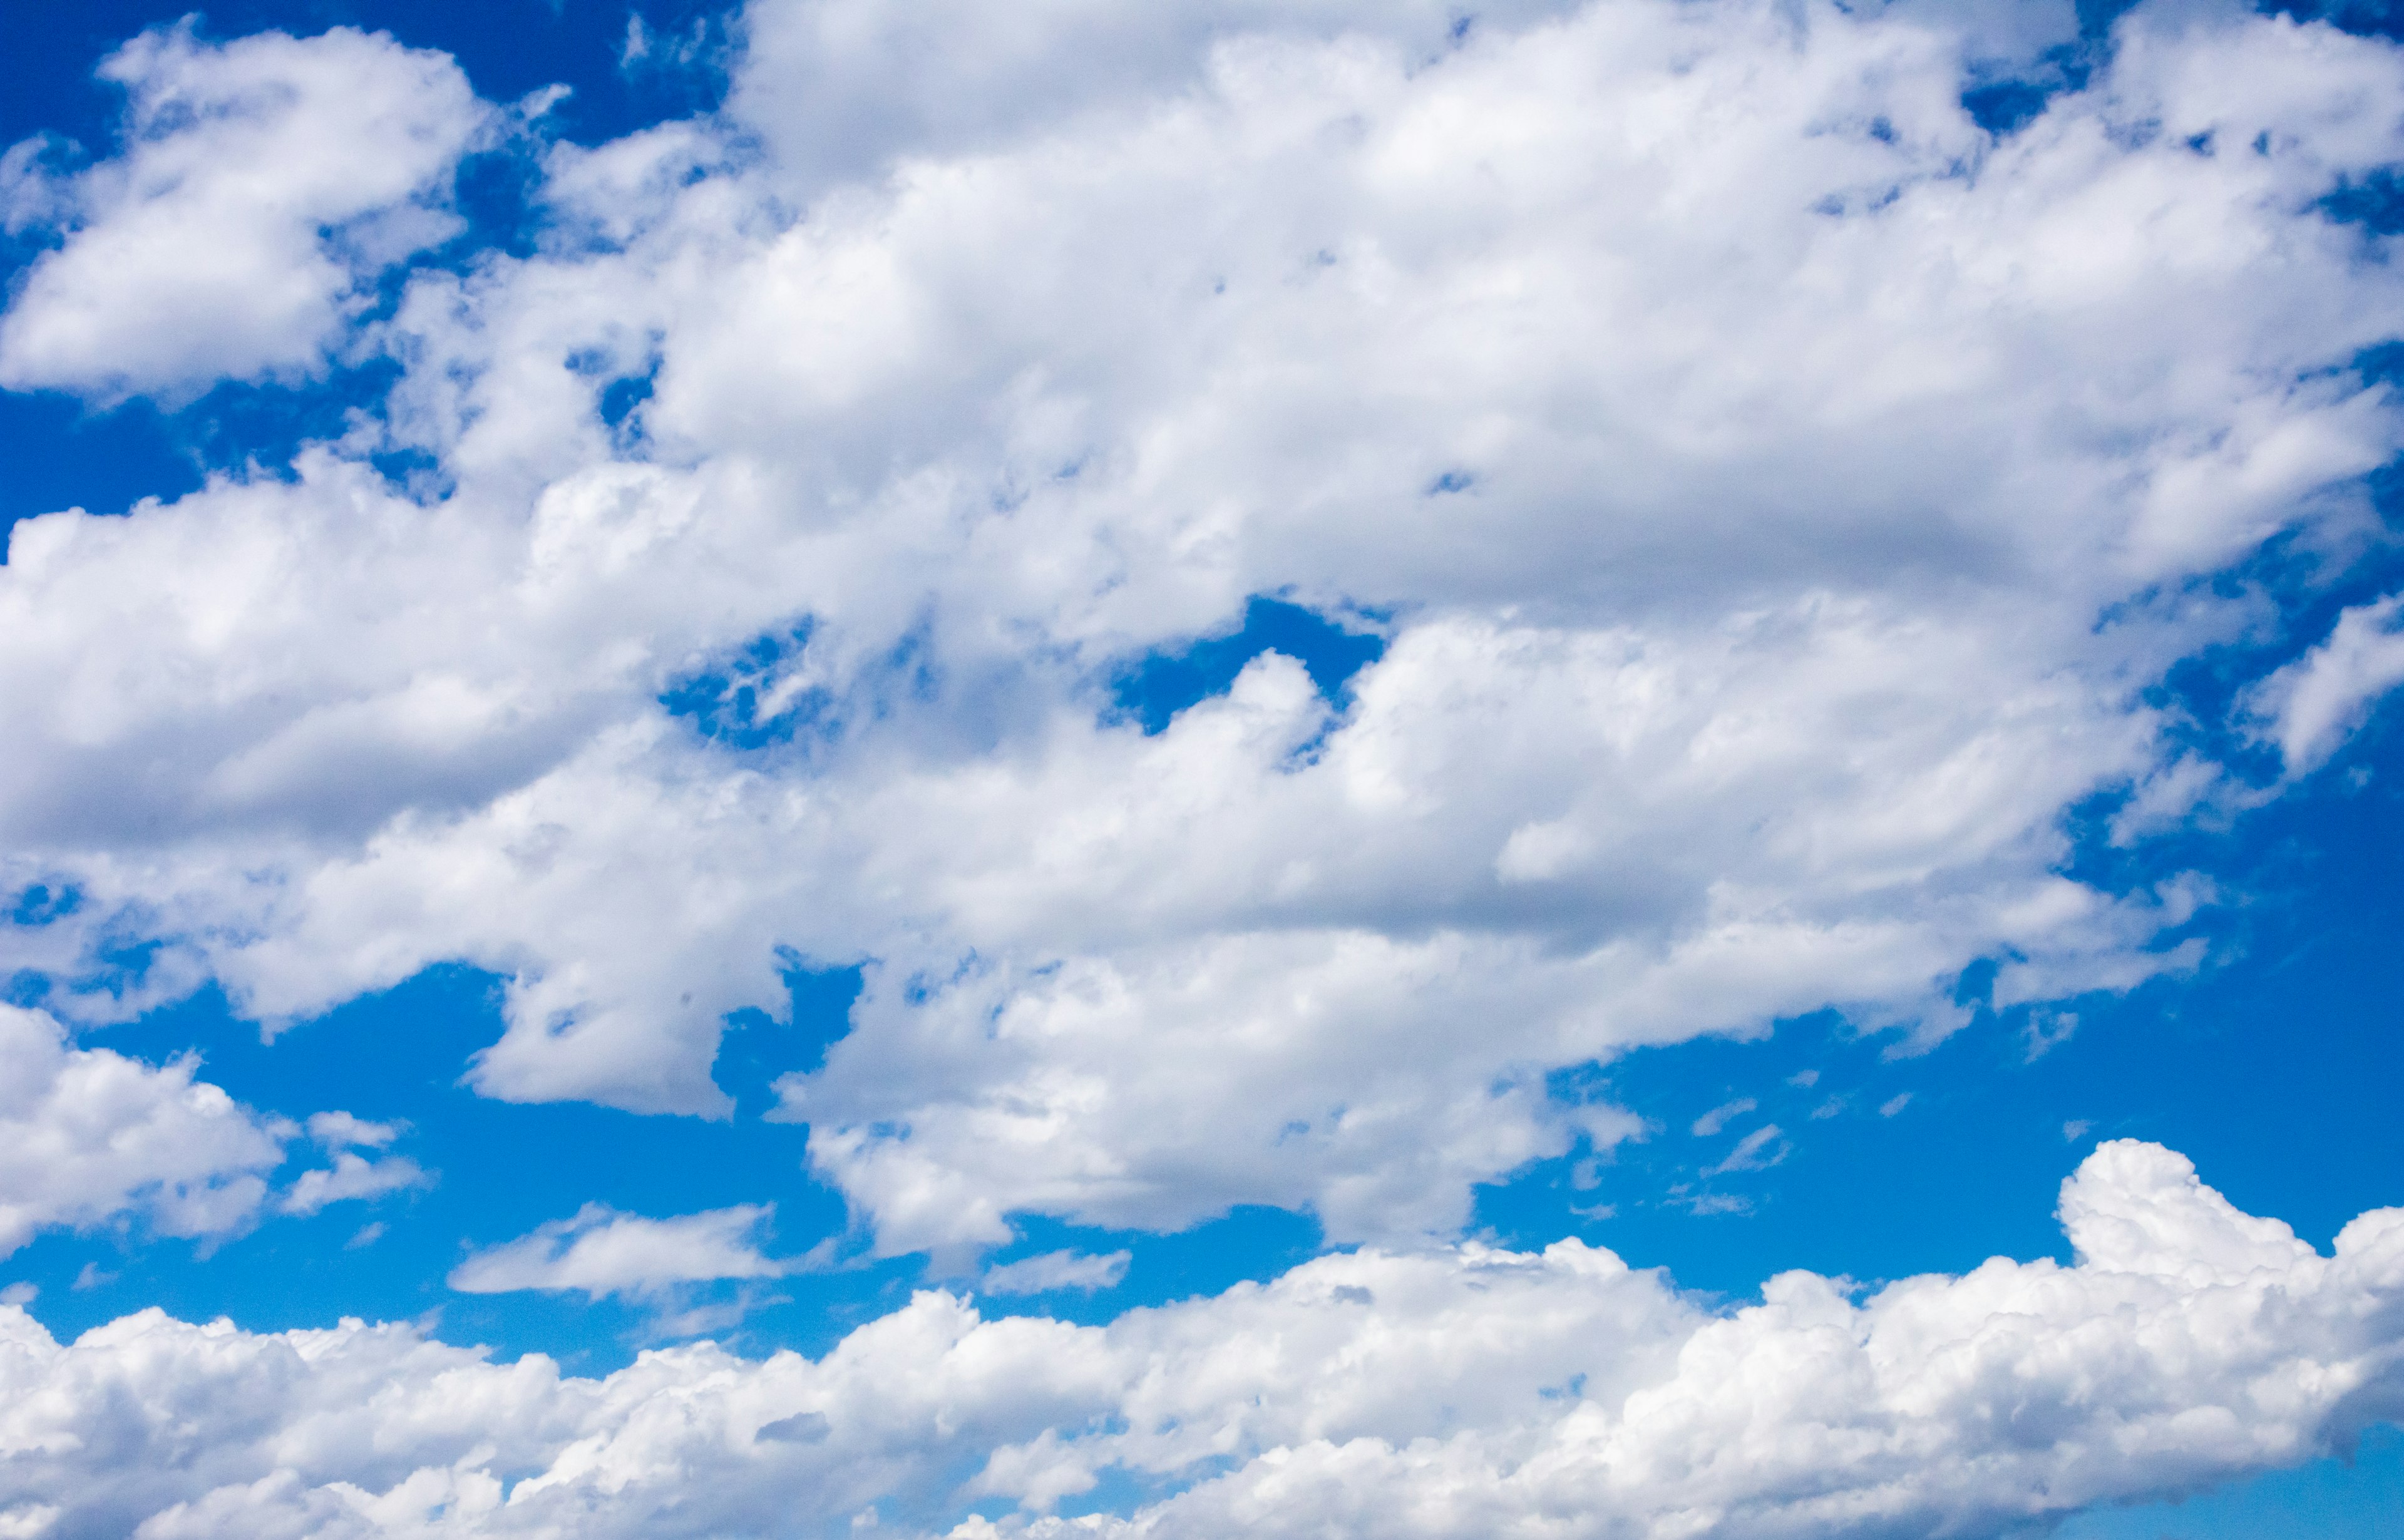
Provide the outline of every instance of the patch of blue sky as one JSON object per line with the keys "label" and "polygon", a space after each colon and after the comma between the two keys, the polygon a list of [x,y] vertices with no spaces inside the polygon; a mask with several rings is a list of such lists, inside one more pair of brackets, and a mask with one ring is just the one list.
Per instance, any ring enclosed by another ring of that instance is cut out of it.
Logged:
{"label": "patch of blue sky", "polygon": [[1265,652],[1276,651],[1300,662],[1322,696],[1340,709],[1351,679],[1384,653],[1384,638],[1371,628],[1376,618],[1353,614],[1349,624],[1274,595],[1255,595],[1247,602],[1240,625],[1235,631],[1154,651],[1115,671],[1111,683],[1113,707],[1123,718],[1138,721],[1148,735],[1160,733],[1178,713],[1201,701],[1225,693],[1247,665]]}
{"label": "patch of blue sky", "polygon": [[[581,1372],[608,1372],[655,1338],[659,1319],[676,1309],[729,1300],[734,1286],[693,1287],[660,1303],[543,1293],[457,1294],[444,1281],[465,1255],[570,1216],[589,1201],[657,1218],[760,1202],[777,1206],[762,1251],[785,1259],[835,1236],[844,1265],[753,1283],[764,1303],[731,1342],[824,1351],[846,1331],[903,1302],[924,1269],[921,1258],[867,1261],[849,1244],[842,1199],[804,1170],[807,1127],[762,1120],[758,1084],[805,1063],[842,1029],[849,998],[842,977],[796,972],[791,1021],[741,1025],[733,1071],[739,1110],[732,1119],[644,1116],[582,1103],[513,1104],[480,1097],[461,1083],[473,1054],[500,1035],[498,980],[473,968],[440,967],[265,1041],[212,989],[85,1041],[155,1062],[197,1051],[203,1075],[250,1107],[298,1118],[326,1108],[408,1127],[391,1148],[436,1173],[431,1186],[367,1202],[338,1202],[307,1218],[273,1217],[215,1248],[124,1231],[47,1234],[7,1263],[8,1275],[41,1286],[35,1311],[56,1330],[71,1333],[153,1302],[189,1320],[225,1315],[254,1330],[325,1323],[335,1312],[412,1320],[436,1311],[449,1338],[550,1353]],[[370,1240],[348,1247],[371,1224],[383,1227]]]}

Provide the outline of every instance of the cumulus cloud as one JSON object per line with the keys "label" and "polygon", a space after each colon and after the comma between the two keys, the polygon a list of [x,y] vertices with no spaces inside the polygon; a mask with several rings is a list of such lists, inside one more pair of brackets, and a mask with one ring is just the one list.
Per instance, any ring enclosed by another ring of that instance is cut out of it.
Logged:
{"label": "cumulus cloud", "polygon": [[522,1290],[580,1291],[593,1300],[612,1295],[657,1296],[682,1283],[776,1277],[791,1270],[793,1262],[767,1258],[757,1249],[755,1235],[774,1211],[770,1205],[748,1205],[661,1220],[617,1212],[601,1204],[588,1204],[571,1218],[544,1225],[528,1235],[474,1254],[452,1271],[448,1284],[460,1292],[484,1294]]}
{"label": "cumulus cloud", "polygon": [[[15,1512],[45,1511],[53,1534],[757,1535],[840,1525],[870,1507],[906,1533],[1167,1536],[1374,1533],[1478,1538],[1527,1529],[1591,1537],[1667,1532],[1736,1537],[1940,1533],[1992,1537],[2090,1504],[2176,1492],[2326,1452],[2404,1401],[2404,1210],[2364,1214],[2321,1256],[2280,1224],[2235,1211],[2173,1152],[2126,1141],[2103,1145],[2062,1191],[2076,1263],[1992,1261],[1965,1275],[1908,1278],[1868,1295],[1807,1272],[1772,1279],[1758,1304],[1721,1312],[1574,1239],[1530,1254],[1466,1247],[1324,1256],[1271,1281],[1083,1327],[1039,1318],[984,1319],[966,1301],[934,1291],[855,1331],[822,1358],[743,1359],[708,1345],[653,1352],[605,1380],[569,1379],[538,1354],[504,1365],[392,1324],[260,1335],[140,1313],[61,1345],[13,1308],[0,1318],[0,1390]],[[1044,1516],[1116,1471],[1150,1494],[1070,1525]]]}
{"label": "cumulus cloud", "polygon": [[271,32],[218,45],[202,42],[189,23],[144,34],[102,63],[100,78],[126,91],[122,153],[70,179],[43,186],[35,158],[10,151],[7,200],[11,226],[57,227],[63,244],[34,262],[0,325],[0,386],[66,389],[109,401],[132,393],[196,394],[219,378],[294,377],[315,371],[363,302],[360,287],[387,265],[465,228],[445,207],[449,170],[487,122],[464,76],[445,55],[402,49],[387,36],[341,29],[306,40]]}
{"label": "cumulus cloud", "polygon": [[[12,878],[74,883],[85,907],[5,939],[84,1018],[120,1015],[207,981],[276,1025],[455,959],[505,976],[507,1030],[470,1068],[485,1094],[722,1116],[710,1065],[730,1011],[783,1008],[786,958],[863,967],[850,1033],[780,1098],[882,1250],[968,1253],[1012,1239],[1016,1213],[1166,1229],[1253,1202],[1313,1211],[1334,1239],[1405,1245],[1459,1231],[1477,1183],[1634,1132],[1628,1113],[1553,1095],[1552,1071],[1830,1008],[1923,1045],[1964,1025],[1963,970],[2000,960],[1991,1004],[2040,1003],[2201,966],[2198,883],[2115,891],[2068,877],[2067,809],[2119,798],[2132,841],[2216,792],[2151,693],[2173,666],[2259,619],[2211,579],[2279,539],[2338,568],[2375,520],[2362,479],[2404,445],[2404,414],[2349,361],[2404,328],[2404,263],[2321,206],[2332,187],[2404,158],[2404,63],[2388,44],[2237,11],[2140,7],[2080,85],[2001,138],[1971,120],[1961,86],[2026,37],[1957,8],[1656,3],[1495,8],[1459,36],[1437,7],[1043,7],[992,50],[983,11],[795,1],[753,7],[727,115],[546,160],[547,245],[461,273],[420,273],[370,337],[404,368],[371,437],[433,457],[443,491],[403,497],[349,442],[117,521],[58,513],[17,525],[0,583],[0,826]],[[1147,735],[1112,694],[1134,660],[1232,628],[1260,594],[1375,629],[1383,650],[1334,697],[1275,652]],[[341,58],[430,81],[419,58],[343,34],[259,58]],[[250,54],[149,42],[199,79],[241,81]],[[111,972],[108,937],[158,942],[140,977]],[[133,178],[147,140],[90,175]]]}
{"label": "cumulus cloud", "polygon": [[17,1251],[43,1228],[99,1226],[121,1216],[138,1216],[162,1235],[197,1238],[223,1236],[248,1226],[267,1200],[267,1174],[285,1160],[284,1142],[296,1131],[289,1124],[243,1109],[218,1086],[195,1079],[197,1062],[188,1057],[155,1066],[103,1048],[75,1047],[47,1013],[0,1004],[0,1257]]}

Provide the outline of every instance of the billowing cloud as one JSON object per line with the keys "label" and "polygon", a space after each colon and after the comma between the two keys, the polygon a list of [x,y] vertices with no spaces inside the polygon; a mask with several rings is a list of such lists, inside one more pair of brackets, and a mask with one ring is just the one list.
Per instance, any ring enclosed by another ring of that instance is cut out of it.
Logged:
{"label": "billowing cloud", "polygon": [[[0,1401],[16,1518],[56,1535],[754,1535],[839,1526],[869,1510],[903,1533],[1194,1536],[1368,1533],[1470,1537],[1518,1533],[1806,1537],[1876,1533],[1992,1535],[2092,1503],[2170,1492],[2311,1457],[2404,1403],[2404,1210],[2364,1214],[2324,1257],[2279,1224],[2235,1211],[2173,1152],[2126,1141],[2103,1146],[2062,1190],[2075,1265],[1995,1259],[1965,1276],[1908,1278],[1869,1294],[1804,1272],[1771,1280],[1760,1303],[1720,1313],[1574,1239],[1529,1254],[1471,1247],[1324,1256],[1271,1281],[1086,1327],[1037,1318],[990,1319],[939,1291],[855,1331],[823,1358],[744,1359],[709,1345],[655,1352],[604,1380],[569,1379],[539,1355],[500,1365],[393,1325],[258,1335],[141,1313],[61,1346],[15,1309],[0,1308]],[[1115,1471],[1157,1494],[1122,1515],[1067,1525],[1043,1516]]]}

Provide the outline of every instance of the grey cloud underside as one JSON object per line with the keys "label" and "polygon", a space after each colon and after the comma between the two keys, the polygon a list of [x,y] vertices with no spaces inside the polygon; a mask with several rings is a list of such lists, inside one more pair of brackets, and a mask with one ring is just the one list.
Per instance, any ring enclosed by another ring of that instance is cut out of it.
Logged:
{"label": "grey cloud underside", "polygon": [[[1966,1276],[1910,1278],[1864,1297],[1807,1272],[1773,1279],[1761,1304],[1721,1314],[1573,1239],[1534,1254],[1469,1248],[1321,1257],[1273,1281],[1084,1328],[1041,1318],[983,1319],[968,1300],[934,1292],[855,1332],[823,1358],[741,1359],[709,1345],[654,1352],[604,1380],[568,1379],[539,1356],[503,1365],[390,1324],[264,1336],[142,1313],[59,1346],[13,1306],[0,1311],[0,1464],[21,1532],[58,1536],[683,1536],[839,1533],[874,1505],[883,1532],[989,1537],[1307,1535],[1604,1537],[1993,1534],[2099,1501],[2178,1491],[2326,1451],[2404,1403],[2404,1210],[2364,1214],[2323,1257],[2278,1224],[2238,1213],[2170,1151],[2126,1141],[2103,1146],[2062,1192],[2076,1266],[1996,1259]],[[1152,1494],[1117,1516],[1071,1522],[1046,1516],[1113,1472]]]}

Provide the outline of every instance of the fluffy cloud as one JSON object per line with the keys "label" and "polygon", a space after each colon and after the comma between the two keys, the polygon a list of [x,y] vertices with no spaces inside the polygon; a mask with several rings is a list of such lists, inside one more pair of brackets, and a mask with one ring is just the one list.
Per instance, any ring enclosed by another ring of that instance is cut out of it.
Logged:
{"label": "fluffy cloud", "polygon": [[267,1174],[283,1162],[292,1126],[243,1109],[219,1087],[195,1079],[196,1062],[187,1057],[156,1067],[105,1049],[73,1047],[55,1020],[44,1013],[0,1004],[0,1256],[15,1252],[44,1227],[92,1227],[122,1215],[139,1215],[162,1234],[184,1237],[221,1236],[253,1221],[267,1197]]}
{"label": "fluffy cloud", "polygon": [[615,1212],[598,1204],[588,1205],[570,1219],[545,1225],[531,1234],[475,1254],[451,1272],[450,1287],[471,1294],[525,1290],[580,1290],[594,1300],[608,1295],[658,1295],[678,1283],[775,1277],[791,1270],[792,1264],[768,1258],[758,1251],[753,1236],[772,1212],[767,1206],[743,1206],[662,1220]]}
{"label": "fluffy cloud", "polygon": [[0,327],[0,384],[15,389],[64,388],[110,401],[133,392],[194,395],[219,378],[290,377],[314,372],[364,302],[359,287],[395,260],[458,232],[463,223],[445,211],[448,171],[488,121],[461,72],[446,56],[401,49],[387,36],[338,29],[312,40],[268,33],[221,45],[202,44],[189,24],[145,34],[105,61],[99,76],[127,92],[123,152],[59,186],[26,178],[30,158],[14,155],[11,221],[65,226],[63,245],[35,262]]}
{"label": "fluffy cloud", "polygon": [[[6,943],[61,984],[58,1010],[104,1019],[216,978],[246,1012],[280,1023],[457,959],[506,976],[508,1030],[471,1068],[488,1095],[723,1114],[709,1070],[727,1012],[781,1006],[790,959],[866,969],[851,1033],[782,1098],[884,1250],[989,1246],[1024,1212],[1174,1227],[1248,1201],[1312,1209],[1335,1237],[1405,1244],[1460,1225],[1475,1183],[1633,1128],[1627,1114],[1547,1094],[1552,1070],[1831,1006],[1925,1044],[1963,1023],[1962,970],[1996,959],[1996,1004],[2052,1000],[2196,966],[2198,882],[2108,892],[2064,876],[2066,808],[2122,798],[2132,840],[2230,791],[2229,774],[2182,750],[2151,691],[2177,660],[2264,625],[2271,600],[2211,580],[2274,541],[2337,574],[2376,527],[2362,477],[2404,446],[2404,417],[2352,360],[2404,328],[2404,269],[2321,200],[2404,154],[2404,64],[2389,45],[2236,12],[2141,7],[2080,86],[2001,139],[1971,121],[1959,91],[2019,37],[1934,6],[1856,12],[1731,1],[1500,10],[1457,36],[1434,10],[1046,7],[998,54],[888,6],[761,5],[727,117],[547,158],[543,249],[418,279],[368,339],[406,366],[372,437],[434,456],[440,490],[404,497],[346,443],[117,521],[58,513],[18,525],[0,583],[0,694],[18,749],[0,768],[0,829],[18,881],[72,882],[85,906]],[[1227,629],[1265,593],[1377,633],[1383,652],[1334,701],[1276,654],[1147,735],[1111,693],[1131,659]],[[147,973],[112,968],[107,936],[157,940]],[[873,86],[900,59],[923,96]]]}
{"label": "fluffy cloud", "polygon": [[[196,1078],[199,1063],[189,1056],[157,1066],[106,1049],[78,1047],[47,1012],[0,1004],[0,1258],[13,1253],[46,1228],[88,1228],[139,1218],[162,1236],[219,1239],[245,1229],[269,1211],[306,1216],[340,1201],[369,1198],[429,1183],[431,1177],[406,1155],[370,1160],[347,1149],[334,1151],[331,1167],[302,1169],[283,1191],[270,1195],[270,1182],[300,1128],[290,1121],[242,1107],[219,1086]],[[314,1114],[307,1126],[321,1141],[386,1142],[399,1131],[337,1112]]]}
{"label": "fluffy cloud", "polygon": [[[1195,1535],[1320,1533],[1804,1536],[1872,1533],[1992,1535],[2091,1503],[2170,1492],[2307,1458],[2404,1407],[2404,1210],[2365,1214],[2322,1256],[2278,1224],[2235,1211],[2173,1152],[2128,1141],[2103,1146],[2062,1191],[2076,1265],[1995,1259],[1965,1276],[1909,1278],[1868,1295],[1804,1272],[1773,1279],[1759,1304],[1721,1314],[1573,1239],[1532,1254],[1462,1249],[1324,1256],[1273,1281],[1085,1327],[1036,1318],[985,1320],[955,1296],[927,1292],[813,1362],[791,1353],[748,1362],[709,1345],[650,1353],[606,1380],[566,1379],[538,1355],[500,1365],[394,1325],[256,1335],[142,1313],[61,1346],[13,1307],[0,1314],[0,1439],[18,1524],[46,1535],[746,1535],[835,1525],[872,1508],[904,1533]],[[1042,1516],[1115,1469],[1157,1495],[1101,1519],[1064,1524]]]}

